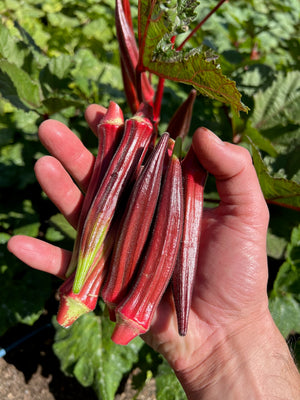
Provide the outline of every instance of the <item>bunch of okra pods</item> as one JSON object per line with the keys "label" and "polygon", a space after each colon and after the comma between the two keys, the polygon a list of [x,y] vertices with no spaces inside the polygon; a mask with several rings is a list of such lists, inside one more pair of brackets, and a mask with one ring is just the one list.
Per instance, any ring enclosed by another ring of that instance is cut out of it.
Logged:
{"label": "bunch of okra pods", "polygon": [[203,193],[207,174],[197,159],[192,147],[182,157],[180,132],[186,127],[181,114],[192,106],[195,95],[192,91],[187,101],[180,107],[181,113],[175,113],[166,132],[158,136],[152,117],[152,109],[145,103],[141,103],[136,113],[124,121],[123,111],[112,101],[98,126],[98,151],[90,183],[82,207],[72,257],[66,274],[67,278],[59,289],[60,305],[57,317],[58,322],[65,327],[69,326],[81,315],[94,309],[100,296],[108,307],[111,320],[116,322],[112,338],[114,342],[125,345],[136,336],[148,330],[157,307],[166,289],[171,286],[177,315],[179,335],[186,335],[195,273],[197,266],[203,204]]}

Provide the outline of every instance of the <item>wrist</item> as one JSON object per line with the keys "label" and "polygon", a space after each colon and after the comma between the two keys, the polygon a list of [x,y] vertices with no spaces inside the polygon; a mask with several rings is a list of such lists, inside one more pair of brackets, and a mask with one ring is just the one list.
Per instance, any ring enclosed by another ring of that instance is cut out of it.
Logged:
{"label": "wrist", "polygon": [[274,323],[269,313],[259,320],[242,325],[240,321],[237,327],[232,326],[229,331],[219,329],[213,333],[205,344],[206,354],[200,349],[189,366],[184,369],[175,370],[176,374],[182,385],[189,400],[200,399],[216,399],[223,398],[228,400],[235,399],[244,400],[277,399],[294,400],[300,397],[300,377],[286,343]]}

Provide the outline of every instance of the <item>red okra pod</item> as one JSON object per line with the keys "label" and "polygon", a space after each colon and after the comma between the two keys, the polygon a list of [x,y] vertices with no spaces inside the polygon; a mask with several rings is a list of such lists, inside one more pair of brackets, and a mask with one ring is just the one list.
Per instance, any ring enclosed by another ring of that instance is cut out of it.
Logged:
{"label": "red okra pod", "polygon": [[184,222],[182,239],[178,256],[172,279],[172,287],[177,317],[179,334],[182,336],[186,335],[188,327],[188,322],[191,304],[195,276],[198,264],[198,258],[202,219],[203,203],[204,188],[207,176],[207,172],[202,167],[192,147],[191,147],[182,162],[183,185],[184,201]]}
{"label": "red okra pod", "polygon": [[[132,27],[128,21],[128,15],[125,15],[124,8],[121,0],[116,0],[115,14],[116,26],[116,32],[119,45],[121,62],[124,68],[123,75],[127,81],[124,83],[126,94],[128,101],[134,100],[138,98],[140,102],[146,102],[151,105],[153,104],[154,90],[145,72],[140,75],[141,82],[137,84],[136,77],[136,69],[138,62],[139,52]],[[129,103],[132,110],[135,108],[135,104]]]}
{"label": "red okra pod", "polygon": [[177,155],[177,146],[175,146],[168,168],[165,174],[157,207],[154,224],[148,243],[145,248],[145,252],[142,257],[136,276],[135,281],[131,289],[116,308],[116,325],[112,336],[112,340],[119,344],[125,345],[135,337],[146,332],[149,328],[155,312],[160,301],[170,281],[174,268],[181,239],[183,224],[183,208],[182,175],[180,161]]}
{"label": "red okra pod", "polygon": [[137,166],[141,157],[151,140],[153,129],[152,122],[143,113],[148,110],[143,105],[136,115],[125,121],[124,133],[120,145],[116,151],[107,171],[103,179],[96,195],[92,203],[88,214],[86,218],[81,238],[78,262],[73,288],[74,293],[79,293],[84,283],[87,274],[97,253],[100,249],[109,228],[116,209],[117,204],[125,188],[127,183]]}
{"label": "red okra pod", "polygon": [[139,259],[148,236],[160,191],[162,176],[169,139],[169,133],[164,133],[148,158],[134,185],[128,201],[123,220],[121,222],[113,252],[111,261],[107,277],[101,292],[101,296],[110,309],[111,317],[113,319],[113,310],[126,294],[131,283]]}
{"label": "red okra pod", "polygon": [[197,94],[196,90],[192,89],[189,95],[185,101],[181,104],[175,112],[170,121],[167,130],[169,133],[171,138],[175,140],[178,136],[184,139],[187,135],[189,131],[192,117],[192,113],[194,104]]}
{"label": "red okra pod", "polygon": [[107,111],[100,122],[97,128],[98,146],[98,150],[91,177],[86,194],[85,195],[80,213],[77,229],[77,233],[74,245],[71,259],[66,274],[67,278],[75,270],[77,265],[80,242],[85,220],[92,202],[109,165],[110,162],[120,142],[124,126],[124,119],[122,110],[116,103],[111,101]]}
{"label": "red okra pod", "polygon": [[107,235],[100,251],[98,252],[93,264],[86,278],[84,285],[78,294],[73,293],[73,286],[75,275],[75,271],[66,279],[60,287],[58,293],[60,302],[57,317],[57,322],[64,327],[69,327],[82,315],[94,310],[98,301],[100,289],[103,283],[109,262],[114,240],[114,229],[110,229],[108,235]]}
{"label": "red okra pod", "polygon": [[122,61],[122,57],[120,60],[122,76],[123,83],[124,87],[124,91],[126,96],[126,99],[132,113],[133,114],[136,112],[138,108],[140,103],[138,98],[135,84],[132,82],[129,76],[123,60]]}
{"label": "red okra pod", "polygon": [[124,12],[125,17],[128,24],[132,31],[133,31],[133,26],[131,12],[130,5],[130,1],[128,0],[122,0],[122,4]]}

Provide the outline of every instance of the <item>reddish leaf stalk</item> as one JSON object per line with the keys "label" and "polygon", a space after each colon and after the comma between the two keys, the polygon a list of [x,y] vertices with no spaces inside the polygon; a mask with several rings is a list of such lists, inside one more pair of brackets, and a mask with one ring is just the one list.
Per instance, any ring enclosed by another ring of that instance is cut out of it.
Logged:
{"label": "reddish leaf stalk", "polygon": [[202,219],[203,201],[204,188],[207,176],[207,172],[204,170],[196,156],[191,146],[182,163],[183,184],[184,192],[184,217],[183,234],[176,264],[172,278],[172,287],[177,317],[179,334],[183,336],[187,334],[189,316],[192,298],[193,287],[198,264],[199,244],[200,243]]}
{"label": "reddish leaf stalk", "polygon": [[[158,85],[156,90],[154,102],[154,120],[156,124],[158,124],[160,116],[161,111],[161,107],[163,96],[164,88],[165,78],[159,77]],[[176,38],[175,34],[170,40],[172,44],[172,48],[174,48]]]}
{"label": "reddish leaf stalk", "polygon": [[114,153],[118,147],[123,130],[124,124],[124,119],[122,111],[116,103],[111,101],[107,111],[100,122],[97,129],[98,145],[98,150],[91,178],[82,206],[77,227],[77,234],[73,249],[72,257],[67,270],[66,274],[67,278],[75,269],[77,265],[80,241],[85,220],[92,202],[109,165]]}
{"label": "reddish leaf stalk", "polygon": [[149,144],[152,136],[153,126],[150,120],[146,118],[144,112],[149,111],[143,106],[139,112],[125,122],[124,133],[120,144],[114,156],[92,203],[88,214],[86,218],[81,238],[77,269],[73,289],[74,293],[79,293],[84,283],[87,274],[92,264],[95,257],[101,246],[109,228],[116,209],[116,205],[130,178]]}
{"label": "reddish leaf stalk", "polygon": [[150,239],[140,263],[135,282],[132,288],[116,308],[116,325],[111,339],[116,343],[125,345],[135,337],[140,334],[145,333],[149,328],[155,312],[163,294],[167,287],[171,278],[175,264],[181,238],[183,223],[182,172],[179,158],[176,156],[177,146],[175,145],[174,151],[167,171],[162,186],[153,228]]}
{"label": "reddish leaf stalk", "polygon": [[101,291],[101,296],[111,311],[111,319],[114,319],[113,311],[116,305],[120,302],[127,292],[132,280],[140,256],[149,233],[159,194],[161,185],[161,181],[169,138],[169,134],[164,133],[149,157],[132,190],[116,240],[113,252],[112,259],[107,278]]}
{"label": "reddish leaf stalk", "polygon": [[159,78],[159,79],[155,95],[154,104],[154,121],[157,125],[158,124],[161,111],[161,107],[163,96],[165,79],[160,77]]}

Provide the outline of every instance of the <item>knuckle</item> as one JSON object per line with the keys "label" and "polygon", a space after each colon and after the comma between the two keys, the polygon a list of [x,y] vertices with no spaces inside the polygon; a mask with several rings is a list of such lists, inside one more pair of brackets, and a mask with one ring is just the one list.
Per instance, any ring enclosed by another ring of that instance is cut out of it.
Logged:
{"label": "knuckle", "polygon": [[244,167],[248,166],[252,166],[253,165],[252,158],[251,154],[248,149],[244,148],[246,147],[239,146],[239,151],[241,160],[243,163]]}

